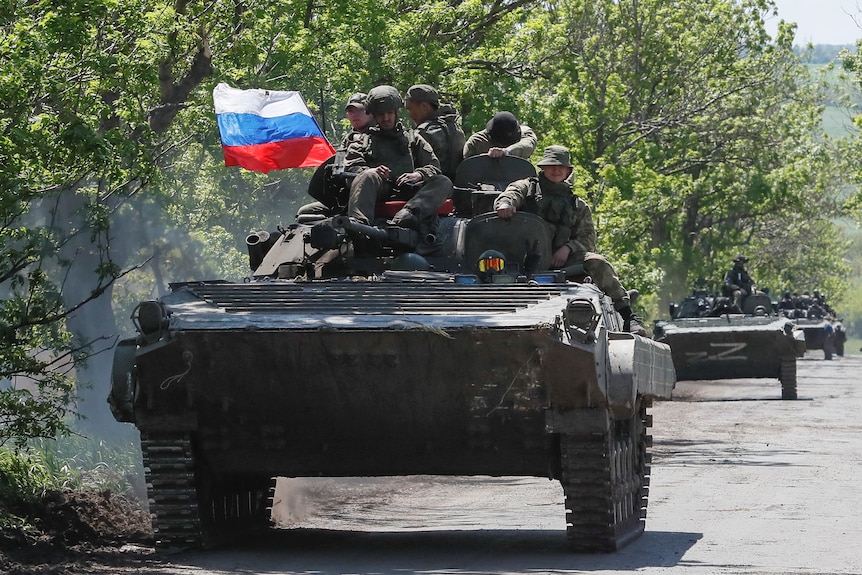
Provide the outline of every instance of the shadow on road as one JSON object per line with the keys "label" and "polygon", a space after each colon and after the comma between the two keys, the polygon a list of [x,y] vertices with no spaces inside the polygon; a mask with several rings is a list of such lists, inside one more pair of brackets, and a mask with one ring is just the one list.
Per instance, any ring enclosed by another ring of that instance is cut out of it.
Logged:
{"label": "shadow on road", "polygon": [[545,530],[500,530],[384,532],[369,532],[311,529],[271,530],[235,547],[208,551],[182,553],[168,558],[180,572],[216,569],[220,573],[316,574],[369,573],[384,575],[403,575],[408,573],[458,574],[463,575],[503,573],[563,573],[605,570],[630,570],[645,567],[673,567],[703,535],[695,533],[647,532],[620,552],[609,554],[578,554],[568,551],[564,532]]}

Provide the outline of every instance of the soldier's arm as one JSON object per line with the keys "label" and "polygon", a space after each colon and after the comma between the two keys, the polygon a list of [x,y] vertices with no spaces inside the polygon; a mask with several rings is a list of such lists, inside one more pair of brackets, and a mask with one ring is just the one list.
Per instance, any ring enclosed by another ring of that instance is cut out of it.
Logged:
{"label": "soldier's arm", "polygon": [[411,145],[415,169],[414,171],[420,174],[423,182],[434,176],[442,173],[441,169],[441,165],[431,146],[423,137],[415,133]]}
{"label": "soldier's arm", "polygon": [[344,164],[346,170],[355,173],[360,173],[369,168],[368,162],[365,154],[366,146],[363,138],[357,138],[350,142],[345,153]]}
{"label": "soldier's arm", "polygon": [[529,189],[529,179],[515,181],[509,184],[503,192],[495,199],[494,206],[495,212],[507,206],[517,209],[522,207],[527,193]]}
{"label": "soldier's arm", "polygon": [[572,253],[580,255],[589,252],[596,252],[596,247],[597,235],[589,206],[580,198],[576,198],[576,206],[571,227],[571,236],[569,240],[565,245],[569,247]]}
{"label": "soldier's arm", "polygon": [[520,157],[525,159],[529,159],[535,150],[538,142],[535,132],[528,126],[521,124],[521,139],[517,142],[507,147],[506,151],[508,155]]}
{"label": "soldier's arm", "polygon": [[464,146],[463,155],[465,159],[470,157],[479,155],[487,152],[489,148],[489,143],[486,132],[484,130],[473,134],[468,138]]}

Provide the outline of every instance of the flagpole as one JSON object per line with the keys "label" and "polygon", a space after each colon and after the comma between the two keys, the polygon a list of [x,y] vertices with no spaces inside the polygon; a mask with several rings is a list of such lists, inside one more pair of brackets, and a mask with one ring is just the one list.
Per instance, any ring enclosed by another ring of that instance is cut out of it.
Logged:
{"label": "flagpole", "polygon": [[[323,87],[322,82],[319,86],[320,112],[321,110],[321,122],[322,126],[327,126],[325,108],[324,102]],[[325,127],[324,129],[324,137],[325,135]]]}

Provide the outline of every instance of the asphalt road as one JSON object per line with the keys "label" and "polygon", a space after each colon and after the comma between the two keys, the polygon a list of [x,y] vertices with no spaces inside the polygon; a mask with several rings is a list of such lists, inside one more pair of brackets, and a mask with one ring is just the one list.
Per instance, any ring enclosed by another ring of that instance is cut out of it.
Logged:
{"label": "asphalt road", "polygon": [[798,362],[798,401],[782,401],[778,380],[735,380],[715,382],[678,382],[674,399],[652,406],[654,453],[646,533],[622,551],[605,555],[572,554],[566,548],[561,487],[554,481],[531,478],[456,478],[418,477],[369,480],[349,479],[281,480],[277,492],[275,516],[283,528],[229,548],[150,557],[138,573],[181,575],[257,573],[280,574],[523,574],[616,573],[634,571],[640,574],[862,574],[862,355],[823,360],[817,351]]}

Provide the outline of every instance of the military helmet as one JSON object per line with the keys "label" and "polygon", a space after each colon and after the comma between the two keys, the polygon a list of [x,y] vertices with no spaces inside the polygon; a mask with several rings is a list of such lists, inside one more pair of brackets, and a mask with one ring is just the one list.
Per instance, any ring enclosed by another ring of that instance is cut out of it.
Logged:
{"label": "military helmet", "polygon": [[396,111],[403,107],[403,101],[400,94],[397,89],[392,86],[386,85],[381,85],[371,89],[367,96],[366,109],[368,113],[372,115],[390,111]]}
{"label": "military helmet", "polygon": [[745,263],[749,261],[748,258],[743,255],[738,255],[734,258],[733,262],[738,263]]}

